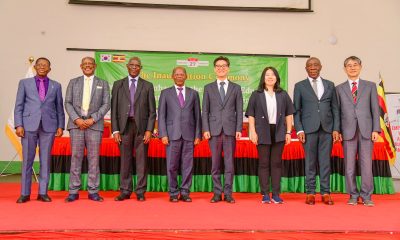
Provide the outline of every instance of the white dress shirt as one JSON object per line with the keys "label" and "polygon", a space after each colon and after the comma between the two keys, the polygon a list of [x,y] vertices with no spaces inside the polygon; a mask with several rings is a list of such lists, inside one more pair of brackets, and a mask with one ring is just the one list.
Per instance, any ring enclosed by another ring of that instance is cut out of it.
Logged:
{"label": "white dress shirt", "polygon": [[353,86],[353,82],[356,82],[357,88],[358,90],[359,86],[359,78],[355,80],[350,80],[348,79],[349,84],[350,88],[350,92],[352,90]]}
{"label": "white dress shirt", "polygon": [[220,83],[222,82],[225,82],[224,86],[222,87],[224,87],[225,95],[226,95],[228,87],[229,81],[227,79],[223,80],[221,80],[217,79],[217,86],[219,91],[220,87]]}
{"label": "white dress shirt", "polygon": [[267,92],[269,91],[264,90],[264,92],[266,99],[267,110],[268,116],[269,124],[276,124],[277,112],[277,108],[276,95],[274,91],[273,95],[271,95]]}
{"label": "white dress shirt", "polygon": [[[317,88],[318,92],[318,99],[322,99],[321,98],[324,92],[324,88],[321,77],[319,75],[317,79],[316,77]],[[313,78],[308,77],[308,78],[310,82],[311,86],[313,86]]]}
{"label": "white dress shirt", "polygon": [[185,94],[185,86],[180,87],[176,85],[174,85],[176,90],[177,96],[179,96],[179,92],[181,92],[177,89],[179,88],[183,88],[182,91],[183,96],[184,100],[186,100],[185,97],[186,97]]}

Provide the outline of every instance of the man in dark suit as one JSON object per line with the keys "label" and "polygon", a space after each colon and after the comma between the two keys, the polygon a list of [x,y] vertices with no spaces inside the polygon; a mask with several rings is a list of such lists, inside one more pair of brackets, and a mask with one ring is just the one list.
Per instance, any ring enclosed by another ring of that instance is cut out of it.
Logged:
{"label": "man in dark suit", "polygon": [[71,80],[67,88],[65,100],[65,109],[69,116],[67,128],[70,132],[71,145],[72,151],[69,185],[69,196],[64,200],[67,202],[72,202],[79,199],[79,190],[81,187],[81,175],[82,163],[84,156],[84,149],[87,148],[88,170],[88,199],[95,201],[103,201],[103,198],[98,194],[100,181],[99,158],[99,153],[101,140],[104,127],[104,117],[110,108],[110,93],[109,84],[105,81],[98,78],[94,75],[96,67],[95,59],[91,57],[84,57],[81,62],[80,67],[84,75]]}
{"label": "man in dark suit", "polygon": [[111,121],[114,141],[120,145],[121,162],[120,179],[121,177],[120,188],[120,195],[115,198],[116,201],[122,201],[130,198],[133,186],[132,179],[132,163],[133,159],[132,150],[135,149],[137,183],[135,192],[138,201],[145,201],[145,193],[147,185],[147,179],[146,166],[148,150],[148,145],[154,128],[156,117],[156,109],[153,84],[139,77],[140,72],[142,68],[141,61],[138,57],[132,57],[127,64],[127,68],[129,73],[128,77],[122,79],[115,82],[112,88],[111,109]]}
{"label": "man in dark suit", "polygon": [[[350,198],[347,203],[350,205],[357,205],[360,196],[364,205],[369,206],[375,206],[371,198],[373,191],[372,155],[373,147],[373,142],[378,141],[380,129],[378,97],[375,83],[360,79],[360,73],[362,68],[361,61],[357,56],[350,56],[344,62],[344,71],[346,72],[348,80],[337,86],[338,99],[340,106],[340,113],[342,130],[346,183],[346,191],[350,194]],[[357,155],[361,173],[361,187],[360,192],[357,188],[356,179],[356,159]]]}
{"label": "man in dark suit", "polygon": [[46,58],[41,57],[36,60],[34,68],[35,68],[37,75],[31,78],[23,79],[19,82],[18,90],[14,110],[14,124],[16,128],[16,135],[21,137],[23,152],[23,156],[21,178],[21,196],[18,198],[17,203],[24,203],[30,200],[32,176],[32,168],[36,152],[37,145],[39,145],[40,171],[39,174],[39,193],[36,200],[47,202],[51,202],[51,198],[47,195],[50,169],[51,151],[55,137],[62,137],[65,124],[61,84],[48,78],[48,74],[51,70],[50,65],[50,61]]}
{"label": "man in dark suit", "polygon": [[[224,192],[224,201],[231,203],[235,203],[232,193],[232,188],[234,173],[234,157],[236,142],[241,136],[243,117],[243,101],[241,88],[238,84],[228,81],[227,77],[229,72],[230,62],[228,58],[221,56],[214,60],[214,70],[216,74],[217,80],[205,86],[204,90],[202,110],[202,125],[204,138],[209,141],[212,157],[212,168],[211,172],[214,186],[214,194],[210,202],[215,203],[221,201],[222,192]],[[221,182],[221,172],[222,150],[224,153],[224,178],[225,182],[223,188]]]}
{"label": "man in dark suit", "polygon": [[[201,121],[200,102],[198,92],[184,85],[187,77],[185,68],[181,67],[177,67],[173,69],[172,75],[175,85],[162,91],[160,96],[158,112],[158,122],[159,136],[162,140],[163,144],[167,146],[167,172],[169,187],[170,202],[178,202],[178,196],[180,192],[180,199],[185,202],[190,202],[192,201],[189,195],[192,181],[194,146],[200,142],[201,136]],[[179,168],[181,169],[182,179],[181,189],[178,187],[177,176]]]}
{"label": "man in dark suit", "polygon": [[330,195],[330,181],[331,167],[330,162],[331,158],[332,142],[339,140],[340,121],[338,103],[334,83],[320,77],[320,72],[322,68],[321,62],[318,58],[312,57],[307,60],[305,68],[308,74],[308,78],[297,83],[294,88],[295,126],[299,139],[303,144],[305,152],[306,194],[307,192],[306,204],[315,205],[315,199],[316,177],[317,164],[319,164],[320,187],[320,191],[322,198],[322,202],[328,205],[334,205],[333,201]]}

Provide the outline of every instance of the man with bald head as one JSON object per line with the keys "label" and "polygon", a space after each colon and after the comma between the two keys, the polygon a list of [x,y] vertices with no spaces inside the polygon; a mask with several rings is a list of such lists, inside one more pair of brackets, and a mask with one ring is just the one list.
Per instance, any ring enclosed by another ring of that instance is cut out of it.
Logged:
{"label": "man with bald head", "polygon": [[295,84],[294,93],[294,100],[295,114],[294,118],[295,126],[299,140],[303,143],[305,154],[306,194],[307,192],[306,204],[315,205],[315,196],[317,168],[317,163],[319,166],[320,194],[321,194],[323,203],[329,205],[333,205],[333,201],[330,195],[331,154],[332,146],[332,141],[339,141],[340,120],[338,103],[334,83],[328,80],[321,78],[320,73],[322,66],[318,58],[312,57],[307,60],[305,68],[308,75],[306,79]]}
{"label": "man with bald head", "polygon": [[100,178],[99,161],[99,152],[102,135],[104,127],[104,117],[110,108],[110,91],[108,82],[100,79],[94,75],[96,67],[95,59],[91,57],[84,57],[81,62],[80,67],[84,75],[71,79],[68,85],[64,105],[69,117],[67,128],[70,132],[71,146],[72,150],[69,185],[69,194],[65,201],[72,202],[79,199],[79,191],[81,188],[81,172],[85,146],[87,150],[88,172],[88,199],[95,201],[103,201],[103,198],[98,194]]}
{"label": "man with bald head", "polygon": [[[178,202],[179,199],[185,202],[190,202],[192,201],[189,195],[192,182],[194,146],[200,142],[201,136],[201,116],[199,95],[197,91],[186,86],[185,83],[187,76],[185,68],[181,67],[175,67],[172,73],[172,77],[174,81],[174,86],[161,91],[159,102],[158,115],[158,123],[159,135],[164,145],[166,145],[167,155],[167,171],[170,200],[172,202]],[[178,182],[177,177],[179,169],[181,169],[182,181],[181,187],[178,187]]]}

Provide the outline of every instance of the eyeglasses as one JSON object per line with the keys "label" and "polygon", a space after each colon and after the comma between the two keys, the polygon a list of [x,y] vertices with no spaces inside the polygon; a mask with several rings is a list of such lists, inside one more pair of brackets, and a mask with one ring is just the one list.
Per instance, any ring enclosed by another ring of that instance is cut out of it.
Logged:
{"label": "eyeglasses", "polygon": [[215,65],[215,68],[225,68],[230,67],[226,64],[222,64],[224,65]]}

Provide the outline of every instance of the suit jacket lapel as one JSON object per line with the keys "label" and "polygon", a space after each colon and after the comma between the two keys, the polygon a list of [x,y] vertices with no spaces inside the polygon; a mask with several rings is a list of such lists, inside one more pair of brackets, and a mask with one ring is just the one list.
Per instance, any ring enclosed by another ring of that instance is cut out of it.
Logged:
{"label": "suit jacket lapel", "polygon": [[265,92],[263,91],[264,92],[259,93],[261,92],[258,92],[260,101],[261,101],[261,105],[264,113],[264,115],[266,118],[267,122],[269,122],[268,113],[266,102]]}
{"label": "suit jacket lapel", "polygon": [[226,94],[225,95],[224,101],[223,102],[223,106],[225,105],[229,98],[233,90],[233,87],[232,82],[229,81],[229,82]]}
{"label": "suit jacket lapel", "polygon": [[364,81],[360,79],[359,81],[357,93],[357,99],[356,104],[358,103],[361,97],[361,96],[365,91],[365,89],[366,85]]}
{"label": "suit jacket lapel", "polygon": [[175,100],[172,100],[175,102],[176,106],[180,108],[181,107],[180,104],[176,90],[175,86],[173,86],[169,88],[168,93],[171,97],[171,98]]}
{"label": "suit jacket lapel", "polygon": [[329,90],[329,84],[328,86],[327,81],[321,78],[322,80],[323,85],[324,89],[323,96],[322,94],[321,98],[322,100],[325,96],[326,97],[327,94]]}
{"label": "suit jacket lapel", "polygon": [[307,78],[305,82],[305,87],[309,89],[308,90],[307,92],[310,92],[312,96],[314,96],[318,101],[318,96],[316,95],[312,86],[308,78]]}
{"label": "suit jacket lapel", "polygon": [[188,105],[187,104],[190,100],[192,96],[192,92],[190,88],[186,87],[185,88],[185,99],[183,108],[184,108]]}
{"label": "suit jacket lapel", "polygon": [[128,100],[130,100],[130,94],[129,83],[129,79],[127,76],[123,81],[122,85],[123,89],[123,91],[125,94]]}
{"label": "suit jacket lapel", "polygon": [[91,93],[90,102],[91,102],[95,92],[96,92],[98,82],[98,78],[95,76],[94,75],[92,86]]}
{"label": "suit jacket lapel", "polygon": [[134,103],[136,103],[138,99],[141,92],[141,90],[143,86],[143,79],[142,79],[139,77],[137,82],[135,94],[134,101]]}
{"label": "suit jacket lapel", "polygon": [[43,102],[45,102],[48,98],[49,95],[52,94],[53,90],[54,92],[54,85],[53,81],[49,79],[49,83],[47,92],[45,98]]}
{"label": "suit jacket lapel", "polygon": [[34,77],[31,78],[32,80],[28,82],[29,86],[28,85],[28,89],[31,89],[32,90],[34,95],[36,95],[38,100],[40,101],[40,98],[36,84],[36,81]]}
{"label": "suit jacket lapel", "polygon": [[[218,96],[220,105],[223,105],[223,103],[221,99],[219,91],[219,87],[217,85],[217,81],[214,81],[211,86],[211,88],[214,92],[214,94]],[[226,100],[226,95],[225,98]]]}
{"label": "suit jacket lapel", "polygon": [[354,106],[354,102],[351,91],[349,84],[349,83],[347,80],[343,85],[343,87],[342,85],[343,90],[348,97],[351,103],[353,103]]}
{"label": "suit jacket lapel", "polygon": [[277,104],[276,107],[276,125],[278,125],[280,117],[279,117],[281,105],[283,101],[283,96],[282,92],[275,92],[276,104]]}

